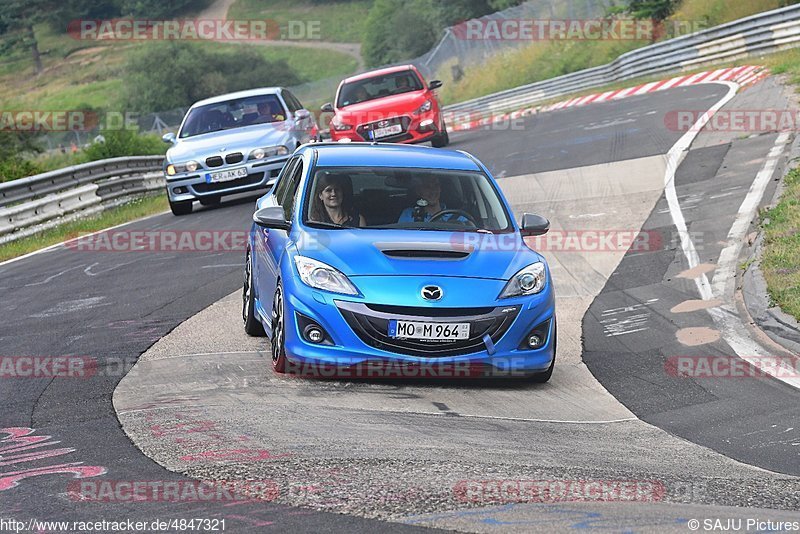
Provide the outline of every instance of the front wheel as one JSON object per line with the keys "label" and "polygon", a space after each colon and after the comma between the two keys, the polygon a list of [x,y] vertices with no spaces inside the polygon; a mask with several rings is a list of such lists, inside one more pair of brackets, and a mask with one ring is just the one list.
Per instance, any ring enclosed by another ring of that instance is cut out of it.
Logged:
{"label": "front wheel", "polygon": [[169,205],[172,212],[175,216],[181,216],[189,214],[192,212],[192,201],[180,201],[174,202],[170,200]]}
{"label": "front wheel", "polygon": [[273,370],[277,373],[286,373],[285,330],[285,312],[281,284],[279,279],[273,302],[272,319],[272,341],[271,345],[272,351],[272,362]]}
{"label": "front wheel", "polygon": [[244,273],[243,296],[243,307],[242,314],[245,332],[250,336],[261,337],[265,336],[266,334],[260,321],[256,315],[252,267],[251,255],[248,251]]}
{"label": "front wheel", "polygon": [[446,128],[444,121],[442,121],[442,128],[440,132],[432,138],[431,143],[433,147],[438,148],[446,147],[449,143],[449,135]]}

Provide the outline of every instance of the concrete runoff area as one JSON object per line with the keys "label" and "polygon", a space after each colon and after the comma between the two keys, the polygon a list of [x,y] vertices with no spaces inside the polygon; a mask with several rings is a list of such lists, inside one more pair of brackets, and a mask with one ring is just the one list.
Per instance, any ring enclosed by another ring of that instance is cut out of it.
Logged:
{"label": "concrete runoff area", "polygon": [[[598,383],[581,361],[581,321],[592,300],[603,289],[628,247],[613,250],[545,250],[557,289],[559,352],[554,376],[547,385],[497,381],[477,384],[320,380],[272,374],[267,340],[246,338],[240,320],[241,293],[234,293],[186,321],[146,352],[115,392],[114,405],[126,433],[142,451],[168,469],[202,479],[270,479],[280,488],[277,502],[329,511],[471,531],[484,531],[479,522],[460,516],[440,516],[435,514],[497,505],[497,494],[459,499],[456,488],[470,481],[502,480],[535,481],[655,481],[661,490],[656,497],[612,506],[611,524],[622,528],[634,509],[642,527],[654,500],[661,503],[657,514],[673,519],[687,513],[680,503],[702,504],[706,515],[727,512],[719,504],[744,506],[761,500],[771,507],[792,509],[798,481],[739,463],[639,421]],[[534,211],[554,220],[553,233],[581,232],[605,228],[639,230],[663,192],[664,157],[650,157],[503,179],[500,183],[516,211]],[[502,513],[508,521],[552,518],[551,503],[516,502]],[[169,428],[181,423],[207,425],[181,444],[152,432],[153,427]],[[581,503],[582,508],[602,508],[606,503]]]}

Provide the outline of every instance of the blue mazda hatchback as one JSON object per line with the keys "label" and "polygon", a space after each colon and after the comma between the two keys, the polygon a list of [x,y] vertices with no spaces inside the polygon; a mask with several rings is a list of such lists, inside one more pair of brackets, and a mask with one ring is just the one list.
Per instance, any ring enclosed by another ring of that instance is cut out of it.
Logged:
{"label": "blue mazda hatchback", "polygon": [[300,147],[287,162],[270,193],[259,199],[247,248],[243,294],[243,320],[247,334],[270,337],[274,371],[337,377],[429,377],[524,376],[545,383],[553,372],[556,350],[556,321],[553,285],[545,259],[525,244],[522,237],[547,233],[550,223],[543,217],[526,213],[518,225],[495,180],[481,162],[468,153],[417,146],[359,143],[317,143]]}

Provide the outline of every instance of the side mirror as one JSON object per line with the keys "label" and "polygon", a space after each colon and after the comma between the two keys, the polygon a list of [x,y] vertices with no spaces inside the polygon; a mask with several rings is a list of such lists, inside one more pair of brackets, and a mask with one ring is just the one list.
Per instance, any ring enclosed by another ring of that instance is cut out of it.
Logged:
{"label": "side mirror", "polygon": [[269,206],[257,210],[253,215],[253,221],[260,226],[276,229],[288,230],[292,226],[290,222],[285,220],[284,208],[280,206]]}
{"label": "side mirror", "polygon": [[304,109],[300,109],[295,112],[295,117],[298,119],[305,119],[309,117],[310,116],[310,112],[308,110]]}
{"label": "side mirror", "polygon": [[531,236],[544,235],[549,231],[550,223],[548,219],[539,215],[527,213],[524,213],[522,218],[521,227],[521,232],[523,236]]}
{"label": "side mirror", "polygon": [[433,90],[439,88],[443,85],[442,81],[438,80],[432,80],[429,84],[428,88],[429,90]]}
{"label": "side mirror", "polygon": [[175,144],[176,142],[176,137],[175,133],[169,132],[168,132],[161,137],[162,141],[169,144]]}
{"label": "side mirror", "polygon": [[332,104],[330,103],[326,103],[321,106],[321,111],[324,112],[334,112],[334,109]]}

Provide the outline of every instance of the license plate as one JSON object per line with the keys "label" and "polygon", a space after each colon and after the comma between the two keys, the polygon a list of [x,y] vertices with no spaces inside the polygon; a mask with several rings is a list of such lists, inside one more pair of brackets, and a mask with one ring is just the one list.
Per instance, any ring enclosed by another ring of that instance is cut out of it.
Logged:
{"label": "license plate", "polygon": [[385,137],[398,134],[402,132],[402,126],[398,124],[382,128],[378,128],[373,130],[373,134],[374,138],[378,138]]}
{"label": "license plate", "polygon": [[448,323],[418,322],[394,320],[390,320],[388,330],[389,337],[398,338],[440,341],[469,339],[470,323]]}
{"label": "license plate", "polygon": [[246,168],[237,168],[218,172],[210,173],[206,173],[206,183],[214,183],[230,181],[245,177],[246,177],[248,173]]}

